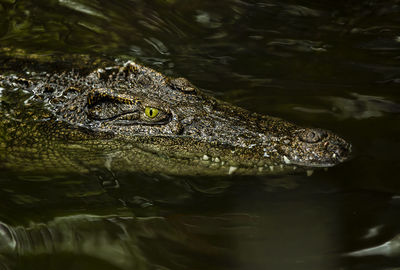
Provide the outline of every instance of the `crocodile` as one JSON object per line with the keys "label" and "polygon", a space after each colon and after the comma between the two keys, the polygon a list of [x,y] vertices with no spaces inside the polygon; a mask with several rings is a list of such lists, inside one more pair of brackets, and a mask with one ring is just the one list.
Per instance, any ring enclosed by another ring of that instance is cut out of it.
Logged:
{"label": "crocodile", "polygon": [[348,159],[351,153],[351,144],[331,131],[318,128],[303,127],[279,118],[255,113],[220,100],[204,92],[182,77],[168,77],[150,68],[132,61],[121,63],[113,61],[75,61],[53,62],[40,59],[2,56],[1,61],[0,90],[1,94],[0,167],[21,172],[87,172],[101,168],[111,172],[143,172],[149,174],[180,175],[253,175],[284,174],[296,171],[310,171],[316,168],[332,167]]}

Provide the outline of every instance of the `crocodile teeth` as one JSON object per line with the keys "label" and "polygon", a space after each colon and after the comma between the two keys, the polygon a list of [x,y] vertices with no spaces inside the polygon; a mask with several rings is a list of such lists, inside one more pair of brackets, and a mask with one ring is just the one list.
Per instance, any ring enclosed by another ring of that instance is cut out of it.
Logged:
{"label": "crocodile teeth", "polygon": [[228,174],[230,175],[234,173],[238,168],[234,166],[230,166],[229,169]]}
{"label": "crocodile teeth", "polygon": [[283,159],[286,164],[290,164],[292,162],[285,156],[283,156]]}
{"label": "crocodile teeth", "polygon": [[269,166],[269,169],[272,171],[274,171],[274,166]]}
{"label": "crocodile teeth", "polygon": [[306,172],[307,176],[311,176],[314,172],[314,170],[307,170]]}
{"label": "crocodile teeth", "polygon": [[201,157],[200,156],[200,160],[202,160],[206,161],[211,160],[213,162],[217,163],[221,163],[222,166],[223,165],[226,163],[223,161],[221,162],[221,159],[218,157],[211,157],[205,154]]}

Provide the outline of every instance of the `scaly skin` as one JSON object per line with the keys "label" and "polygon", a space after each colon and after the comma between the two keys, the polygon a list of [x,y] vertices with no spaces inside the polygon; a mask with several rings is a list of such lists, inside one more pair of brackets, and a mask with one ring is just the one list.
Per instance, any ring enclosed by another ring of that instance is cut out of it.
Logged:
{"label": "scaly skin", "polygon": [[[120,66],[100,67],[88,72],[86,67],[62,71],[62,64],[57,65],[53,74],[39,70],[47,67],[31,59],[29,64],[40,71],[18,68],[18,60],[8,59],[2,61],[3,74],[0,78],[2,93],[0,141],[0,166],[27,172],[47,171],[85,172],[105,168],[109,171],[139,171],[151,174],[186,175],[266,174],[291,172],[295,169],[311,169],[319,167],[331,167],[347,159],[350,154],[350,144],[330,131],[301,127],[278,118],[253,113],[218,100],[203,93],[184,78],[169,78],[149,68],[130,62]],[[101,66],[105,63],[96,62]]]}

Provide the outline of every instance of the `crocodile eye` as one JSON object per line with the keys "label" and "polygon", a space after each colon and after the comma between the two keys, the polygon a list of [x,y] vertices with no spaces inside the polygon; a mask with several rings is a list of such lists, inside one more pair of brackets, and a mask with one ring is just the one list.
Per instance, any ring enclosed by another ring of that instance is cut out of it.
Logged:
{"label": "crocodile eye", "polygon": [[145,115],[150,118],[154,118],[158,115],[159,111],[158,109],[151,107],[146,107],[145,110]]}

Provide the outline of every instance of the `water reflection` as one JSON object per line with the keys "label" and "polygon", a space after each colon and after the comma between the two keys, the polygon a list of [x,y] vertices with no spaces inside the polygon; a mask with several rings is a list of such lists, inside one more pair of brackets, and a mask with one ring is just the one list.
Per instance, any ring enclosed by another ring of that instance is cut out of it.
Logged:
{"label": "water reflection", "polygon": [[100,4],[95,2],[89,3],[79,3],[79,1],[65,0],[59,0],[58,3],[62,6],[64,6],[76,11],[89,15],[98,17],[103,19],[107,19],[107,17],[103,15],[101,11],[98,6]]}
{"label": "water reflection", "polygon": [[[257,196],[265,196],[264,192],[253,192],[251,201],[245,196],[234,201],[226,197],[202,202],[209,204],[231,200],[222,207],[214,206],[208,210],[179,210],[168,211],[161,215],[154,214],[148,217],[139,217],[129,213],[129,208],[117,210],[120,214],[103,215],[80,214],[52,217],[45,221],[30,221],[22,225],[13,225],[14,221],[6,222],[2,221],[0,225],[0,246],[1,262],[11,268],[20,269],[37,266],[50,267],[49,263],[44,263],[38,258],[50,255],[57,259],[66,254],[91,258],[86,260],[90,268],[94,268],[106,262],[117,269],[188,269],[263,269],[266,265],[278,269],[336,269],[339,258],[347,259],[374,256],[388,256],[396,259],[398,255],[398,236],[388,241],[382,241],[384,228],[366,238],[361,233],[368,232],[371,222],[368,210],[375,204],[381,205],[375,208],[385,214],[398,211],[397,206],[384,210],[384,202],[391,198],[384,196],[372,203],[367,203],[369,193],[350,193],[348,197],[335,193],[316,194],[294,192],[284,193],[271,193],[269,199],[263,202]],[[390,218],[382,221],[385,227],[392,226],[398,233],[398,223],[392,222]],[[359,206],[351,205],[340,205],[341,202],[348,202],[349,197],[355,201],[360,201]],[[358,250],[342,245],[345,239],[351,240],[350,246],[364,246]],[[236,203],[240,204],[235,211],[227,211],[226,206]],[[67,264],[57,266],[61,269],[69,269]],[[356,267],[363,260],[351,263]],[[370,264],[372,270],[380,264]],[[394,266],[396,262],[388,262],[388,266]],[[351,222],[358,218],[358,223]],[[38,260],[31,261],[32,256]],[[354,217],[355,211],[360,213]]]}
{"label": "water reflection", "polygon": [[350,98],[338,97],[322,97],[321,100],[330,105],[324,106],[330,109],[317,109],[298,107],[294,107],[293,109],[303,112],[308,113],[317,113],[330,114],[340,119],[344,119],[353,118],[359,120],[366,119],[374,117],[383,117],[385,113],[398,114],[400,113],[400,105],[383,97],[375,96],[363,95],[356,93],[350,93]]}
{"label": "water reflection", "polygon": [[[274,257],[284,255],[299,260],[307,261],[312,265],[323,267],[328,266],[332,263],[322,254],[312,254],[311,250],[318,248],[325,250],[332,250],[327,244],[332,241],[326,233],[325,229],[319,229],[313,233],[319,237],[309,241],[302,252],[295,252],[299,244],[305,240],[308,236],[300,236],[287,226],[281,227],[279,235],[267,233],[277,229],[278,223],[269,221],[261,217],[235,213],[231,214],[200,216],[175,215],[168,217],[157,217],[141,218],[130,216],[109,216],[77,215],[65,217],[58,217],[46,223],[31,223],[27,226],[11,226],[5,223],[0,223],[0,252],[3,257],[3,264],[14,267],[21,268],[25,266],[27,258],[34,256],[72,254],[94,258],[98,260],[92,267],[103,261],[120,269],[153,269],[159,267],[163,269],[184,269],[191,264],[191,269],[225,269],[240,268],[244,264],[253,269],[263,267],[266,259],[260,259],[266,256],[267,261],[271,260],[272,265],[279,263],[274,261]],[[272,241],[273,245],[259,249],[258,245],[259,241]],[[281,241],[289,240],[294,241],[294,247],[287,249]],[[288,267],[293,263],[287,262]],[[210,261],[215,262],[211,266]],[[286,219],[280,216],[274,216]]]}
{"label": "water reflection", "polygon": [[379,256],[379,255],[391,257],[396,257],[400,255],[400,235],[396,235],[394,238],[384,243],[377,246],[372,247],[356,251],[354,251],[346,254],[344,255],[354,257],[373,256]]}

